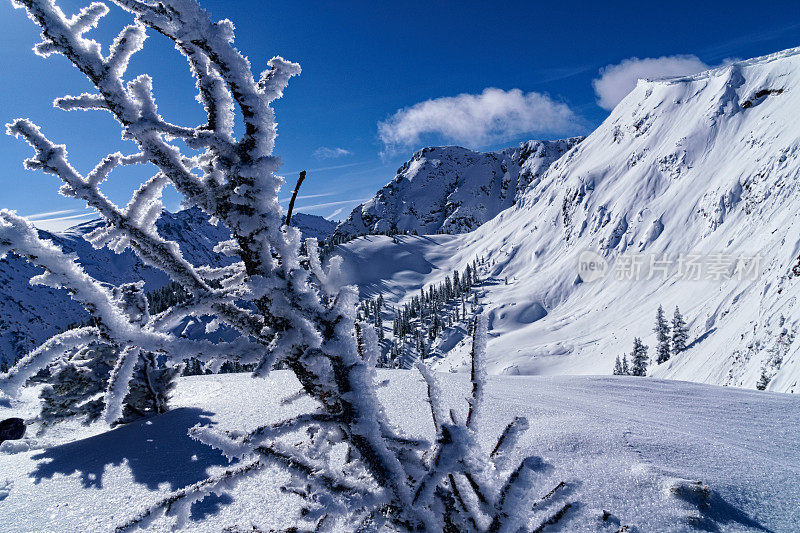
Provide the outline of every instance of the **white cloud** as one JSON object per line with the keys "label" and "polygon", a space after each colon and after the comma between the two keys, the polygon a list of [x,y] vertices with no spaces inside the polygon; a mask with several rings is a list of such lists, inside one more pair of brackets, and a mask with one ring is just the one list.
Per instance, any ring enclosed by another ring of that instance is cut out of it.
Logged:
{"label": "white cloud", "polygon": [[[331,196],[339,193],[337,192],[330,192],[326,193],[315,194],[305,195],[298,195],[296,199],[307,199],[323,197]],[[282,203],[290,201],[291,197],[287,197],[279,200],[279,202]]]}
{"label": "white cloud", "polygon": [[52,211],[32,214],[24,217],[30,221],[64,215],[76,213],[80,210],[77,209],[67,209],[69,210]]}
{"label": "white cloud", "polygon": [[475,147],[487,143],[512,138],[523,134],[540,133],[564,133],[577,127],[577,117],[567,105],[556,101],[544,94],[534,92],[524,93],[518,88],[507,91],[496,88],[488,88],[479,94],[463,94],[453,97],[445,97],[424,101],[398,111],[385,121],[378,123],[378,131],[381,140],[388,149],[417,144],[423,134],[437,134],[450,141]]}
{"label": "white cloud", "polygon": [[597,103],[601,108],[612,110],[635,86],[639,78],[653,79],[694,74],[711,68],[694,55],[674,55],[655,58],[649,58],[641,59],[634,57],[627,59],[616,65],[608,65],[600,69],[600,77],[593,80],[593,86],[598,99]]}
{"label": "white cloud", "polygon": [[356,162],[354,163],[343,164],[316,168],[307,168],[288,171],[281,171],[280,174],[285,177],[290,176],[297,174],[302,170],[306,170],[308,174],[315,172],[320,172],[340,169],[364,165],[369,162]]}
{"label": "white cloud", "polygon": [[340,147],[332,148],[325,147],[321,147],[314,151],[313,156],[318,159],[327,159],[336,158],[348,155],[350,155],[352,152],[346,149]]}

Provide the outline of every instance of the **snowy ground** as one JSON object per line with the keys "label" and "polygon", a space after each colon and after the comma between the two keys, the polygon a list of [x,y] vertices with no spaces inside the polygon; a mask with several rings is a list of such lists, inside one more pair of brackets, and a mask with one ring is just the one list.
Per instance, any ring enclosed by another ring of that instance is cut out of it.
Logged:
{"label": "snowy ground", "polygon": [[[518,453],[541,455],[554,468],[542,477],[539,491],[544,494],[562,480],[568,488],[542,514],[568,502],[573,504],[561,524],[562,531],[618,531],[620,524],[634,526],[627,531],[798,531],[800,511],[800,398],[790,395],[644,378],[569,376],[555,377],[493,376],[488,393],[492,416],[482,430],[487,446],[513,416],[528,415],[532,426]],[[172,412],[149,421],[98,434],[99,429],[83,429],[82,439],[15,454],[0,453],[0,529],[5,532],[111,530],[140,506],[156,501],[159,494],[197,481],[227,464],[222,455],[186,437],[186,430],[198,423],[218,423],[222,428],[252,427],[311,407],[306,399],[284,406],[280,402],[299,387],[289,373],[276,371],[267,381],[254,380],[243,374],[180,378]],[[274,470],[240,484],[229,496],[208,498],[193,508],[191,531],[220,531],[229,526],[266,530],[293,525],[286,521],[298,503],[279,491],[285,476]],[[414,371],[381,371],[380,378],[389,382],[380,392],[391,417],[409,433],[432,435],[421,377]],[[440,374],[451,405],[464,409],[468,384],[463,374]],[[66,432],[38,438],[43,443],[65,442]],[[169,530],[169,522],[160,522],[157,530]],[[11,416],[14,409],[5,409],[2,416]],[[613,515],[603,522],[603,510]]]}

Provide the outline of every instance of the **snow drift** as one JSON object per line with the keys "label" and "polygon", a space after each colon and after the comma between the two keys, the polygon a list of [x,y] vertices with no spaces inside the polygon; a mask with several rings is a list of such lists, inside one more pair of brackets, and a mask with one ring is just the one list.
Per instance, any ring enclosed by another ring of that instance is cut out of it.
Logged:
{"label": "snow drift", "polygon": [[[680,382],[623,377],[490,377],[486,394],[491,416],[485,416],[483,446],[491,446],[509,417],[527,416],[535,426],[518,443],[514,457],[537,453],[547,465],[534,490],[545,490],[562,481],[566,486],[536,510],[543,517],[571,503],[557,530],[573,532],[616,532],[626,525],[629,531],[795,531],[800,515],[797,504],[800,449],[795,444],[800,425],[800,399],[792,396]],[[231,467],[223,454],[188,437],[187,430],[197,424],[231,430],[256,427],[312,411],[315,405],[308,397],[289,403],[300,387],[288,371],[275,371],[262,382],[242,373],[179,378],[171,412],[105,432],[95,426],[29,439],[17,452],[7,443],[0,452],[0,518],[6,532],[109,530],[169,492]],[[268,467],[263,476],[245,479],[228,493],[193,504],[185,531],[277,531],[294,525],[293,511],[304,502],[295,492],[280,489],[291,480],[282,468]],[[414,437],[430,439],[434,434],[423,380],[416,371],[378,370],[378,378],[387,384],[378,391],[389,417]],[[466,375],[439,375],[448,406],[465,416],[470,384]],[[147,531],[171,531],[171,522],[162,518]]]}

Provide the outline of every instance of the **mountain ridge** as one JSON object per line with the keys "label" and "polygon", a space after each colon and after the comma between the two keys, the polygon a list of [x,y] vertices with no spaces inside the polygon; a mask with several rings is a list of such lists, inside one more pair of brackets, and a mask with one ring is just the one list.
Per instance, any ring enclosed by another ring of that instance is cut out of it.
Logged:
{"label": "mountain ridge", "polygon": [[[30,285],[29,279],[41,272],[20,257],[11,254],[0,262],[0,361],[10,362],[26,353],[48,338],[73,324],[90,318],[84,309],[70,298],[66,290]],[[96,219],[72,227],[62,232],[39,231],[41,237],[51,240],[68,253],[75,253],[86,272],[100,281],[115,284],[144,281],[146,291],[158,289],[170,281],[160,270],[145,266],[130,249],[118,255],[107,248],[95,249],[82,237],[105,222]],[[213,251],[215,245],[230,237],[225,227],[212,225],[204,214],[196,207],[172,213],[165,210],[156,225],[162,237],[178,243],[185,258],[194,265],[223,266],[220,262],[229,260]],[[292,224],[299,229],[304,237],[327,238],[335,227],[335,223],[318,216],[296,212],[292,217]]]}

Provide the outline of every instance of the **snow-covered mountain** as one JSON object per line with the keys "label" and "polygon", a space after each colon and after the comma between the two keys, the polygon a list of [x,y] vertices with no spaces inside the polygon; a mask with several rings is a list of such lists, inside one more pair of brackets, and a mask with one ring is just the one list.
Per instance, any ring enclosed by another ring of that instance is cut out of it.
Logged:
{"label": "snow-covered mountain", "polygon": [[[30,286],[29,279],[40,272],[26,261],[10,254],[0,262],[0,361],[11,361],[69,325],[89,318],[81,306],[72,301],[66,291],[42,286]],[[93,220],[58,233],[41,232],[43,237],[52,240],[67,252],[77,254],[80,262],[88,273],[97,279],[114,284],[144,280],[148,291],[167,284],[168,279],[161,271],[145,266],[129,249],[119,255],[106,248],[97,250],[82,237],[103,223],[99,220]],[[217,265],[222,256],[213,252],[214,245],[230,237],[223,227],[210,224],[207,217],[196,207],[174,213],[164,212],[157,224],[160,233],[167,239],[177,241],[185,257],[195,265]],[[292,216],[292,224],[299,229],[305,237],[327,238],[337,225],[319,216],[297,213]]]}
{"label": "snow-covered mountain", "polygon": [[355,208],[336,230],[336,235],[347,237],[368,234],[404,231],[422,234],[448,233],[453,234],[471,231],[514,204],[523,194],[528,187],[537,183],[550,164],[583,139],[578,137],[553,141],[529,141],[514,147],[494,152],[483,153],[456,146],[432,147],[422,149],[400,168],[392,181],[378,191],[375,197]]}
{"label": "snow-covered mountain", "polygon": [[332,235],[338,224],[321,216],[302,213],[296,213],[292,215],[291,225],[299,229],[304,238],[316,238],[321,241],[326,239]]}
{"label": "snow-covered mountain", "polygon": [[[679,305],[690,326],[690,348],[660,366],[651,362],[652,376],[754,388],[759,384],[775,391],[800,392],[800,342],[796,335],[800,319],[800,127],[800,48],[729,65],[693,76],[656,81],[641,81],[599,128],[552,165],[529,188],[516,205],[467,235],[401,238],[396,246],[386,237],[363,237],[341,248],[352,280],[358,282],[366,295],[384,291],[389,302],[397,302],[483,255],[489,262],[482,303],[490,318],[489,356],[494,374],[610,374],[616,357],[630,350],[634,336],[643,338],[653,357],[656,341],[652,330],[656,309],[661,303],[669,315]],[[440,368],[457,368],[465,363],[468,345],[450,340]],[[641,262],[641,280],[628,280],[625,266]],[[591,275],[586,258],[608,267],[604,276]],[[741,258],[758,271],[731,275]],[[699,253],[700,281],[685,269],[695,257]],[[578,275],[579,257],[585,262],[584,275]]]}

